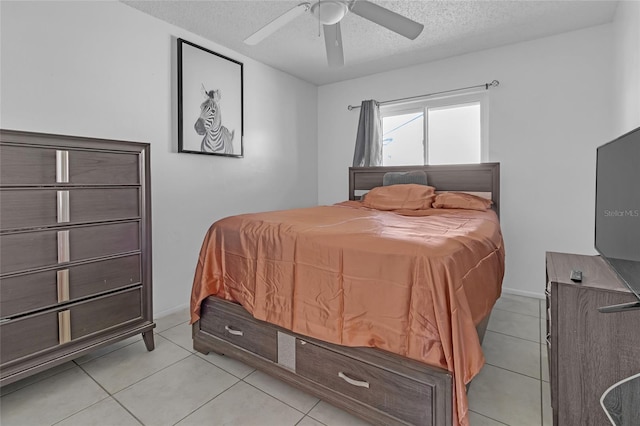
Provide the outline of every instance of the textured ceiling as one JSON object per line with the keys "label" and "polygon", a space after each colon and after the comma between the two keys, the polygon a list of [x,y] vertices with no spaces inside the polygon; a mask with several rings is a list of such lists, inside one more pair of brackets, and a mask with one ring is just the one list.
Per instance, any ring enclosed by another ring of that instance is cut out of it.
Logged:
{"label": "textured ceiling", "polygon": [[345,66],[340,68],[328,68],[323,36],[319,36],[319,26],[316,18],[310,13],[303,14],[255,46],[245,45],[243,40],[270,21],[304,1],[302,0],[261,1],[251,0],[218,1],[141,1],[121,0],[127,5],[206,38],[256,60],[315,84],[320,85],[503,45],[542,37],[609,22],[613,19],[618,1],[561,1],[485,0],[463,1],[459,0],[385,1],[372,0],[377,4],[424,24],[426,29],[413,42],[354,14],[348,14],[341,22],[345,61]]}

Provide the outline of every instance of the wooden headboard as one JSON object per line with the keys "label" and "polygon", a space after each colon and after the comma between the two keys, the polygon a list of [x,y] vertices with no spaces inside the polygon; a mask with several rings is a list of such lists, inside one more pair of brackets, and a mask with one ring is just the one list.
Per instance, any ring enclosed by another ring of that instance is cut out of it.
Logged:
{"label": "wooden headboard", "polygon": [[439,191],[490,192],[493,203],[493,208],[499,216],[500,202],[500,163],[480,163],[478,164],[432,165],[418,166],[392,166],[370,167],[349,167],[349,200],[357,200],[356,191],[369,190],[378,186],[382,186],[384,174],[388,172],[398,172],[422,170],[427,174],[428,183]]}

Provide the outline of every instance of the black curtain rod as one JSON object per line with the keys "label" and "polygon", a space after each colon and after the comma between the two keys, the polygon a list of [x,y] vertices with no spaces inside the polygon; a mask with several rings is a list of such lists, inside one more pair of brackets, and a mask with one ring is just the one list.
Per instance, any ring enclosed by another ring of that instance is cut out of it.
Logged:
{"label": "black curtain rod", "polygon": [[[454,89],[426,94],[409,97],[402,98],[380,102],[380,105],[399,102],[409,100],[423,98],[436,95],[466,90],[477,88],[483,88],[487,90],[491,87],[496,87],[500,84],[498,80],[494,80],[490,83],[487,83],[479,85],[462,88]],[[350,111],[361,107],[360,105],[354,106],[348,105],[347,109]]]}

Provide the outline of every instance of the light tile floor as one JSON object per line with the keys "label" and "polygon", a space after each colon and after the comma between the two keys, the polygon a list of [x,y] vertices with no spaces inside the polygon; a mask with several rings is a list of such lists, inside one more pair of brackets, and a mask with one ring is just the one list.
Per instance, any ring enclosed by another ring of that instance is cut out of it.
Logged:
{"label": "light tile floor", "polygon": [[[23,425],[27,426],[50,425],[68,426],[117,425],[276,425],[318,426],[362,425],[366,423],[316,398],[291,387],[238,361],[214,354],[203,355],[193,351],[187,314],[186,310],[156,320],[156,350],[148,353],[140,337],[136,336],[42,373],[4,387],[0,399],[0,424],[4,426]],[[503,295],[494,308],[483,345],[487,364],[472,382],[469,392],[470,420],[472,426],[494,425],[539,426],[551,425],[549,378],[543,327],[544,301],[512,295]]]}

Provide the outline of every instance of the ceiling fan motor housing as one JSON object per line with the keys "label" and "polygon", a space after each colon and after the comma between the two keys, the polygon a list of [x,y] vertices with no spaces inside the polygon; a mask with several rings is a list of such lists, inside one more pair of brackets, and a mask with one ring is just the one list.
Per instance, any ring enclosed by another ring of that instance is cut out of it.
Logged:
{"label": "ceiling fan motor housing", "polygon": [[341,21],[348,12],[349,10],[347,3],[339,0],[321,0],[311,5],[311,11],[319,20],[323,25],[333,25]]}

